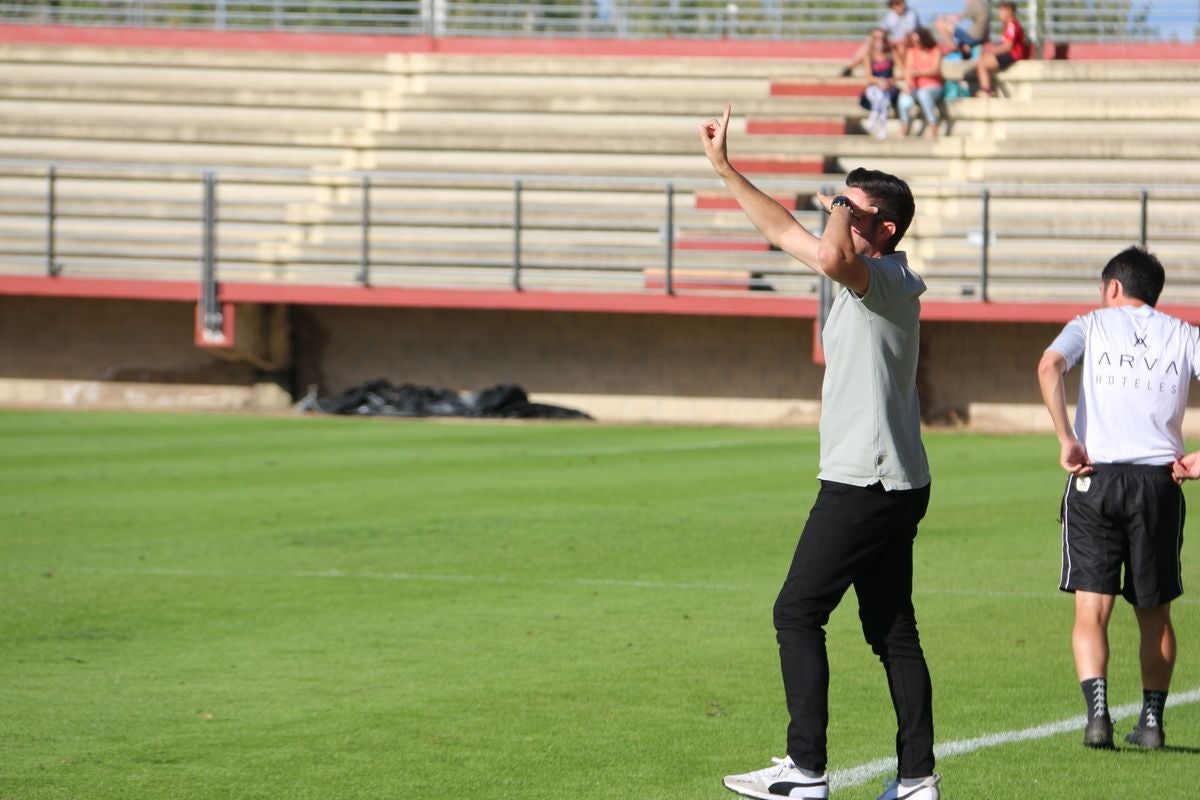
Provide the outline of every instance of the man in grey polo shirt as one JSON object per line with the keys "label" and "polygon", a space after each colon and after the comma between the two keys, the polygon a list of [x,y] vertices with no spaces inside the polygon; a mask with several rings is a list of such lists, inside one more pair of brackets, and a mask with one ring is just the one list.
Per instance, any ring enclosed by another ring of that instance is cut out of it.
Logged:
{"label": "man in grey polo shirt", "polygon": [[880,795],[881,800],[939,800],[939,780],[934,770],[931,681],[918,636],[912,601],[913,542],[929,501],[930,475],[920,433],[920,412],[916,387],[920,302],[925,285],[896,248],[912,220],[916,206],[907,184],[893,175],[859,168],[848,174],[844,195],[817,197],[829,216],[820,238],[803,227],[787,210],[748,181],[729,162],[727,149],[730,109],[720,118],[701,123],[700,132],[706,155],[748,217],[771,243],[840,286],[822,335],[826,358],[820,425],[820,490],[798,543],[790,570],[773,609],[790,723],[787,732],[787,755],[769,768],[724,778],[724,785],[739,794],[771,800],[777,797],[827,799],[826,744],[829,669],[823,629],[830,615],[851,585],[857,594],[863,633],[885,668],[897,723],[898,778]]}

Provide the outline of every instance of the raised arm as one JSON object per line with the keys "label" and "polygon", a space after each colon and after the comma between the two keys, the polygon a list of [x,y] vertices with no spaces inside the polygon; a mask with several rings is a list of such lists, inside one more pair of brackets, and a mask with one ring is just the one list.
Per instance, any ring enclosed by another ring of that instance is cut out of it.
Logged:
{"label": "raised arm", "polygon": [[712,119],[700,124],[700,136],[705,152],[718,176],[722,179],[748,218],[770,243],[816,271],[822,271],[818,254],[820,240],[800,224],[787,209],[759,189],[736,169],[729,161],[727,141],[731,107],[727,105],[721,119]]}

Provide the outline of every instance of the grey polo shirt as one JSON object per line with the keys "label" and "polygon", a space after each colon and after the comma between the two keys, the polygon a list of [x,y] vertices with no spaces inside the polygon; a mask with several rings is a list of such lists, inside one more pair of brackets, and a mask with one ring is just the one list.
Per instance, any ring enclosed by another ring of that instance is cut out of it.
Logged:
{"label": "grey polo shirt", "polygon": [[916,384],[919,344],[920,297],[926,289],[924,281],[909,268],[905,253],[899,252],[876,258],[864,258],[870,271],[869,289],[861,298],[844,286],[839,290],[822,333],[827,368],[823,380],[820,426],[820,479],[864,487],[879,482],[888,490],[920,488],[930,483],[928,462],[921,438],[920,410]]}

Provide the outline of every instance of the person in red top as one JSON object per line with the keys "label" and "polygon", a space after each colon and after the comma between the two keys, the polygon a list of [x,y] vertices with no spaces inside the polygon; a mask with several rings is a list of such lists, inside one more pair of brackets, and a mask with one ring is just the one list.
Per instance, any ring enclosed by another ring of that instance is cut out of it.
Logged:
{"label": "person in red top", "polygon": [[1028,53],[1028,46],[1023,28],[1017,19],[1015,3],[1007,0],[998,4],[998,17],[1003,24],[1002,43],[984,52],[979,59],[976,69],[980,88],[979,95],[992,96],[992,86],[993,78],[997,73],[1006,69],[1014,63],[1027,57]]}

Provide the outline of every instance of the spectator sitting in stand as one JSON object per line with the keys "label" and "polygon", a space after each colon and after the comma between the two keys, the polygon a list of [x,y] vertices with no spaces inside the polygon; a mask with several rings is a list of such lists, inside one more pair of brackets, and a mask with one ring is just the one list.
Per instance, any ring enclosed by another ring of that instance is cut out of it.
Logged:
{"label": "spectator sitting in stand", "polygon": [[871,79],[860,96],[860,105],[871,112],[863,124],[864,128],[881,140],[887,137],[886,127],[891,108],[894,104],[899,92],[894,79],[894,62],[886,31],[877,27],[856,54],[853,61],[841,71],[843,76],[849,76],[857,65],[862,64],[870,71]]}
{"label": "spectator sitting in stand", "polygon": [[964,60],[971,60],[975,48],[988,41],[990,34],[990,18],[991,10],[988,0],[965,0],[963,12],[957,15],[945,15],[937,18],[935,25],[944,41],[947,53],[958,52]]}
{"label": "spectator sitting in stand", "polygon": [[842,70],[841,77],[849,77],[855,65],[864,59],[870,48],[877,29],[882,29],[885,33],[886,41],[892,50],[897,68],[902,68],[909,34],[920,26],[919,13],[904,0],[888,0],[888,9],[881,18],[877,27],[868,34],[858,48],[850,64]]}
{"label": "spectator sitting in stand", "polygon": [[943,97],[944,85],[942,70],[942,51],[933,35],[927,28],[920,27],[910,33],[904,75],[905,87],[898,100],[898,114],[902,123],[901,133],[906,137],[911,131],[911,113],[914,105],[919,105],[925,120],[924,133],[932,138],[938,136],[939,117],[938,106]]}
{"label": "spectator sitting in stand", "polygon": [[907,4],[907,0],[888,0],[888,10],[884,15],[879,26],[886,31],[888,41],[894,52],[896,64],[902,68],[906,61],[906,53],[910,34],[921,25],[917,10]]}
{"label": "spectator sitting in stand", "polygon": [[1028,46],[1023,28],[1017,19],[1015,3],[1010,0],[1005,0],[998,5],[998,16],[1003,25],[1002,40],[1000,44],[985,49],[976,66],[976,72],[979,84],[979,96],[993,96],[993,78],[999,72],[1005,70],[1018,60],[1028,57]]}

